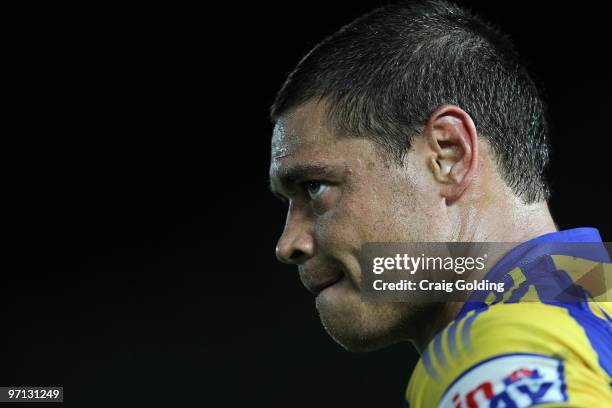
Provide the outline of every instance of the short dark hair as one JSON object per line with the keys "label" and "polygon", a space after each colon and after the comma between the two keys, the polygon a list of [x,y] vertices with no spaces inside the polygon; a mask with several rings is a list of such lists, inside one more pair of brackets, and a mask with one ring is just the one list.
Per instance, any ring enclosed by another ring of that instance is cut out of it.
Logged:
{"label": "short dark hair", "polygon": [[480,135],[489,141],[503,179],[526,204],[550,198],[544,173],[549,159],[548,130],[544,104],[536,87],[507,37],[496,28],[471,12],[449,2],[435,0],[391,4],[376,9],[358,18],[318,44],[305,56],[288,76],[271,107],[271,119],[275,123],[280,116],[310,100],[327,100],[330,121],[341,134],[372,138],[400,161],[410,147],[412,138],[419,133],[431,114],[442,104],[454,104],[465,110],[472,118]]}

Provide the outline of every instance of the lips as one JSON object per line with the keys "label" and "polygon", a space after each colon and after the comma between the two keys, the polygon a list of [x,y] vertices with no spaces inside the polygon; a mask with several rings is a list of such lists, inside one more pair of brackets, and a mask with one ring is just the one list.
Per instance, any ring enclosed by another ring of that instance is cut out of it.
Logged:
{"label": "lips", "polygon": [[331,273],[327,273],[322,276],[316,272],[312,272],[304,270],[300,270],[300,277],[305,287],[313,294],[317,295],[325,289],[333,285],[339,281],[344,277],[344,273],[338,272]]}
{"label": "lips", "polygon": [[342,279],[342,275],[336,278],[314,286],[311,291],[315,294],[318,294],[328,287],[332,286],[333,285]]}

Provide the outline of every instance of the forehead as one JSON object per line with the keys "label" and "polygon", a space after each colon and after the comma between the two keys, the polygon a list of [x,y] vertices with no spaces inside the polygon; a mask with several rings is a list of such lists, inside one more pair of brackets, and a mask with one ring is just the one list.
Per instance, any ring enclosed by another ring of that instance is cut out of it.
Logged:
{"label": "forehead", "polygon": [[374,169],[381,160],[380,149],[374,142],[367,138],[338,135],[329,122],[324,102],[307,102],[280,118],[277,122],[273,131],[271,151],[270,178],[272,187],[307,174],[349,174],[356,176],[363,173],[364,169]]}
{"label": "forehead", "polygon": [[298,107],[280,118],[275,125],[272,138],[272,145],[271,158],[273,163],[303,156],[324,155],[337,149],[340,141],[334,134],[329,125],[326,117],[326,113],[323,103],[308,102]]}
{"label": "forehead", "polygon": [[320,102],[307,102],[280,118],[274,128],[271,147],[270,182],[273,191],[284,185],[287,186],[296,180],[310,177],[329,176],[343,177],[350,174],[352,178],[361,177],[379,167],[381,161],[380,148],[371,140],[367,138],[338,135],[330,124],[327,115],[327,111],[324,100]]}

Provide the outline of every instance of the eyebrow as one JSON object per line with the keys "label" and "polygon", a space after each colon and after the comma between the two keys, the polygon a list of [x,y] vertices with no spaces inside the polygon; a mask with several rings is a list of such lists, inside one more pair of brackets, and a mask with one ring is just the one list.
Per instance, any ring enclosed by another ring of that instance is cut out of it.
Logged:
{"label": "eyebrow", "polygon": [[[303,165],[293,165],[283,169],[278,172],[278,179],[281,187],[289,189],[298,182],[306,178],[319,177],[328,174],[330,166],[320,164],[305,164]],[[285,196],[284,198],[275,187],[271,177],[269,184],[270,191],[281,200],[285,200]]]}

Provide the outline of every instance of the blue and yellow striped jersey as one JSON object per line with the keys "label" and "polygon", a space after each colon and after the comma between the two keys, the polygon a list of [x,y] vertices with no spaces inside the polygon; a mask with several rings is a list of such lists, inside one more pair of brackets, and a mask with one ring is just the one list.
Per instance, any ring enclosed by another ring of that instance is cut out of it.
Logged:
{"label": "blue and yellow striped jersey", "polygon": [[[487,278],[505,280],[511,288],[502,294],[482,293],[472,295],[455,319],[436,335],[423,352],[409,382],[406,394],[407,405],[412,408],[429,407],[471,408],[478,407],[512,408],[538,406],[555,407],[612,407],[612,297],[609,290],[612,273],[612,263],[596,229],[580,228],[545,235],[520,245],[511,251],[487,274]],[[579,300],[559,301],[548,296],[547,291],[570,282]],[[595,248],[571,244],[576,242],[601,243]],[[588,289],[593,283],[602,290],[594,293]]]}

